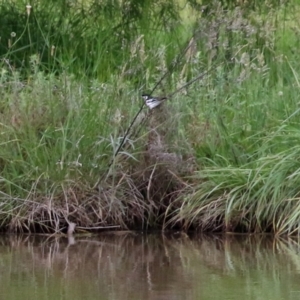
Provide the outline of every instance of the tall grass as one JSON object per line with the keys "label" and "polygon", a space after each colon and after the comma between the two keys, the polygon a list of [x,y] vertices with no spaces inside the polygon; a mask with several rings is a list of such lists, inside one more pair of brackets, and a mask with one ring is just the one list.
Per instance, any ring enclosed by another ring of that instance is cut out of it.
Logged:
{"label": "tall grass", "polygon": [[[293,234],[299,232],[299,176],[299,166],[298,162],[299,150],[299,100],[298,55],[293,53],[298,43],[296,36],[288,28],[289,22],[284,23],[280,22],[274,27],[271,17],[259,31],[260,36],[265,33],[263,48],[253,48],[251,35],[248,42],[242,46],[238,43],[233,43],[237,50],[234,65],[229,72],[223,68],[220,72],[223,76],[213,88],[207,84],[198,94],[199,104],[195,104],[191,114],[194,121],[190,127],[199,168],[191,178],[193,184],[188,187],[188,191],[176,201],[182,206],[175,211],[172,221],[176,224],[199,227],[203,230],[212,230],[268,232],[275,232],[279,234]],[[285,43],[288,39],[289,49]]]}
{"label": "tall grass", "polygon": [[[113,224],[126,228],[198,228],[212,230],[298,233],[298,136],[299,89],[298,71],[298,38],[294,30],[295,20],[289,15],[297,15],[298,4],[283,5],[261,12],[236,8],[229,11],[217,4],[207,16],[200,17],[193,29],[179,25],[176,7],[158,6],[150,18],[151,2],[146,2],[124,21],[121,7],[106,6],[109,2],[57,7],[41,0],[29,16],[17,6],[4,6],[12,10],[5,20],[9,25],[21,15],[20,29],[8,27],[6,36],[11,39],[10,44],[1,41],[0,160],[1,171],[0,184],[1,194],[0,220],[3,229],[59,231],[69,222],[88,227]],[[202,72],[212,69],[206,76],[177,94],[160,108],[149,113],[145,108],[128,136],[124,136],[131,121],[141,105],[140,92],[151,89],[167,71],[171,72],[155,92],[169,94]],[[175,66],[175,59],[188,44],[188,50]],[[124,138],[125,144],[113,161],[116,150]],[[159,19],[164,8],[168,13]]]}

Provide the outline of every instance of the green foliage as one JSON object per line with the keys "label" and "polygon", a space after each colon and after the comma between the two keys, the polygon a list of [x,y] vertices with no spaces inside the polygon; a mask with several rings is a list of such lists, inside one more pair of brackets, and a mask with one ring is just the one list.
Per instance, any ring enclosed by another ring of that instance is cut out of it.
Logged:
{"label": "green foliage", "polygon": [[[0,221],[14,229],[31,229],[36,218],[46,228],[61,227],[61,219],[67,220],[71,216],[75,222],[89,226],[94,223],[144,227],[175,226],[197,227],[211,230],[268,231],[291,234],[299,231],[298,217],[299,147],[299,98],[298,94],[299,44],[294,28],[297,20],[286,16],[296,14],[295,6],[273,6],[268,10],[247,10],[242,6],[230,9],[215,3],[214,9],[201,15],[196,9],[197,23],[185,27],[179,23],[179,9],[173,1],[144,1],[98,1],[85,3],[38,1],[27,14],[22,2],[1,2],[0,21],[3,32],[0,45],[0,127],[1,208]],[[168,75],[155,92],[170,94],[203,72],[209,71],[206,76],[180,92],[165,103],[171,122],[151,123],[151,115],[143,112],[127,138],[124,147],[114,161],[110,163],[131,121],[141,105],[140,93],[151,88],[169,71]],[[154,135],[158,144],[150,140]]]}
{"label": "green foliage", "polygon": [[[29,70],[30,65],[29,56],[38,54],[43,70],[52,73],[67,71],[81,76],[90,75],[107,80],[112,73],[119,72],[124,67],[123,62],[133,58],[131,54],[133,42],[146,31],[161,32],[164,36],[166,32],[177,31],[179,17],[176,9],[176,5],[172,2],[134,1],[88,1],[85,5],[80,1],[37,1],[27,12],[22,0],[14,2],[2,0],[0,4],[0,25],[2,32],[0,47],[0,57],[9,60],[11,64],[18,69],[22,66],[22,71]],[[156,39],[150,41],[156,45],[144,45],[147,49],[158,46]],[[127,68],[136,68],[136,62]]]}
{"label": "green foliage", "polygon": [[[219,230],[252,232],[275,232],[279,234],[293,234],[299,232],[299,169],[299,94],[297,90],[299,86],[299,75],[296,71],[299,67],[296,51],[297,43],[292,32],[285,27],[289,23],[273,25],[270,16],[277,12],[269,12],[269,22],[261,22],[266,16],[259,16],[253,20],[253,24],[265,24],[252,36],[241,36],[232,43],[235,64],[220,67],[218,71],[224,79],[218,79],[217,84],[209,85],[207,82],[201,90],[193,91],[193,99],[200,99],[188,116],[192,122],[188,140],[192,140],[197,158],[199,171],[194,174],[191,179],[194,183],[183,196],[179,198],[180,208],[174,213],[173,224],[184,221],[191,225],[207,230]],[[264,38],[259,40],[256,36],[258,32],[260,37],[264,34]],[[225,33],[219,39],[228,37]]]}

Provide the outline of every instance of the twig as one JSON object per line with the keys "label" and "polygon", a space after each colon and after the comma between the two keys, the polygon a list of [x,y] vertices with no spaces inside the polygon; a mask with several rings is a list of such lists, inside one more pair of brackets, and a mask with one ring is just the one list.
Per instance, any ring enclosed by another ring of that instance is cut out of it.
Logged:
{"label": "twig", "polygon": [[213,70],[215,70],[215,69],[225,63],[223,62],[217,65],[212,68],[211,68],[207,71],[202,73],[182,86],[176,90],[172,93],[167,96],[166,97],[166,98],[170,98],[172,97],[183,89],[189,86],[193,83],[196,82],[196,81],[201,79]]}
{"label": "twig", "polygon": [[[129,133],[138,117],[143,109],[145,105],[144,101],[140,108],[132,120],[125,133],[116,151],[114,152],[113,157],[108,165],[108,172],[103,174],[98,181],[96,185],[97,185],[106,177],[109,172],[112,165],[113,164],[116,157],[120,151],[124,144],[129,134]],[[150,94],[151,95],[166,77],[178,64],[182,58],[191,47],[192,45],[190,42],[187,47],[185,47],[184,51],[181,51],[180,55],[177,57],[175,61],[172,65],[170,69],[165,72],[164,74],[156,84],[152,90]],[[194,32],[193,36],[193,38],[195,34]]]}
{"label": "twig", "polygon": [[104,226],[88,227],[84,227],[78,226],[75,228],[82,229],[90,230],[103,229],[108,229],[115,228],[119,228],[122,226],[118,225],[112,225],[108,226]]}

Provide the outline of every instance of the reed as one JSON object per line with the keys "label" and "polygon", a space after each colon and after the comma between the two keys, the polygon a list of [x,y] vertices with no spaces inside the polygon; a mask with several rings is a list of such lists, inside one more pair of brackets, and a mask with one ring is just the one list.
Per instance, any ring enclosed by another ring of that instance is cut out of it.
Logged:
{"label": "reed", "polygon": [[[299,232],[298,183],[299,132],[298,127],[298,39],[294,29],[297,18],[287,18],[298,14],[298,5],[293,3],[259,11],[239,7],[228,11],[219,5],[201,17],[196,11],[193,26],[178,25],[178,9],[175,5],[168,9],[169,21],[158,19],[160,8],[149,18],[135,13],[131,17],[132,30],[120,27],[122,16],[112,8],[113,17],[97,2],[86,6],[58,7],[43,0],[29,13],[17,6],[1,6],[1,22],[21,19],[16,28],[6,26],[9,43],[1,37],[0,164],[1,169],[0,186],[0,222],[3,230],[58,232],[70,222],[82,227],[117,225],[137,229],[170,228],[256,232],[274,232],[278,234],[294,234]],[[185,88],[150,113],[143,109],[124,140],[129,125],[142,104],[141,92],[151,90],[164,74],[168,74],[158,87],[154,94],[170,94],[207,70],[207,75]],[[124,144],[115,158],[116,151],[123,140]],[[145,8],[151,10],[150,0]]]}

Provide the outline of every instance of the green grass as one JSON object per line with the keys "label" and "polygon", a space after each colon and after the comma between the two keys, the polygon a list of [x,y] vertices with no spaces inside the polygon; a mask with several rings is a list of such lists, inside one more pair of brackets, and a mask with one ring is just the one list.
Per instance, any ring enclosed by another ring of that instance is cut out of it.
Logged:
{"label": "green grass", "polygon": [[248,231],[261,232],[270,231],[279,234],[296,234],[299,229],[298,217],[299,213],[299,132],[299,97],[298,93],[299,79],[297,58],[292,53],[296,48],[295,44],[290,44],[289,52],[285,44],[285,35],[294,36],[285,29],[276,33],[282,37],[266,52],[263,65],[259,60],[263,54],[259,53],[251,59],[252,67],[248,61],[244,65],[240,58],[250,53],[244,52],[239,55],[241,64],[236,64],[230,72],[222,71],[229,79],[211,87],[207,84],[198,97],[193,96],[194,102],[198,98],[200,103],[195,105],[189,117],[194,121],[190,127],[190,139],[193,143],[198,164],[198,170],[191,178],[193,183],[185,194],[176,200],[180,205],[169,224],[180,224],[185,223],[205,230]]}
{"label": "green grass", "polygon": [[[168,7],[170,19],[159,19],[155,13],[147,23],[143,15],[135,14],[131,15],[132,29],[120,26],[121,18],[118,11],[108,22],[108,15],[98,7],[99,20],[94,14],[87,20],[88,8],[64,10],[57,7],[57,16],[53,14],[54,8],[41,1],[36,10],[42,14],[22,15],[17,8],[10,7],[13,12],[5,21],[14,20],[21,15],[24,22],[19,24],[16,38],[9,49],[1,38],[0,97],[0,220],[3,230],[58,231],[71,221],[83,227],[117,225],[123,228],[170,228],[256,232],[273,232],[277,234],[299,234],[299,191],[299,75],[298,38],[294,30],[299,8],[297,2],[262,12],[238,9],[228,11],[218,8],[213,15],[200,18],[194,30],[179,23]],[[201,73],[209,70],[208,74],[176,95],[161,108],[149,114],[146,109],[142,111],[115,160],[111,161],[141,103],[141,92],[151,90],[165,73],[170,72],[154,93],[171,93]],[[184,56],[179,55],[189,42],[192,46]]]}

